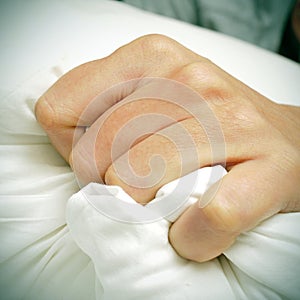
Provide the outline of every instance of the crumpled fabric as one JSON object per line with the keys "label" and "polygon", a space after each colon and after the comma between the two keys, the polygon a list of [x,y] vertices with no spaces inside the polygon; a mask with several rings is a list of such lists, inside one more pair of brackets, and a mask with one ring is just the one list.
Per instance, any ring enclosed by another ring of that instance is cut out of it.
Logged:
{"label": "crumpled fabric", "polygon": [[[300,262],[300,241],[299,228],[300,214],[279,214],[262,223],[253,230],[242,234],[231,248],[226,251],[222,256],[205,263],[198,263],[186,260],[178,256],[168,241],[168,231],[171,223],[168,219],[174,220],[172,215],[155,222],[145,223],[135,223],[114,219],[108,214],[100,202],[110,202],[130,201],[130,197],[117,187],[108,187],[100,184],[92,183],[71,197],[67,206],[67,221],[71,234],[78,245],[91,259],[95,268],[96,275],[102,285],[101,289],[96,292],[100,299],[119,299],[121,294],[123,299],[278,299],[296,299],[300,292],[299,281],[299,266],[296,262]],[[213,182],[208,182],[210,167],[197,171],[200,175],[194,190],[191,194],[189,204],[193,203]],[[159,192],[160,197],[165,196],[172,192],[171,183],[162,188]]]}
{"label": "crumpled fabric", "polygon": [[[16,15],[15,19],[10,18],[9,10],[1,10],[2,37],[1,61],[0,104],[0,293],[1,300],[105,299],[155,299],[197,299],[221,298],[226,299],[299,299],[300,213],[279,214],[267,220],[251,231],[240,236],[235,244],[220,257],[204,264],[198,264],[184,260],[178,256],[168,242],[167,235],[170,224],[178,215],[174,214],[146,224],[121,222],[101,214],[94,203],[83,197],[72,170],[51,145],[45,133],[35,120],[34,106],[40,95],[63,74],[80,63],[106,55],[119,46],[138,36],[155,31],[169,35],[198,52],[206,55],[228,71],[273,99],[286,103],[299,104],[298,86],[299,66],[271,54],[216,34],[178,22],[151,15],[114,2],[88,0],[84,2],[78,1],[51,1],[46,4],[39,1],[15,1],[10,8]],[[132,201],[120,188],[110,187],[118,201]],[[96,201],[103,190],[103,185],[92,185]],[[256,65],[247,61],[248,55],[259,63],[261,68],[258,74]],[[158,197],[168,194],[169,185],[159,192]],[[201,194],[209,183],[203,179],[201,187]],[[13,10],[17,2],[23,7],[20,11]],[[37,20],[43,20],[45,27],[36,25]],[[220,43],[226,51],[222,52],[217,48]],[[20,35],[12,35],[11,24],[15,31]]]}

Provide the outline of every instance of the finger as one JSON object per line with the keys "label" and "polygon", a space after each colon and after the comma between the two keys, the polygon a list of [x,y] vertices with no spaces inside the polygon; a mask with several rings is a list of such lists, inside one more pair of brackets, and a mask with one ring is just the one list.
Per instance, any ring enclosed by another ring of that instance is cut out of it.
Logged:
{"label": "finger", "polygon": [[[162,185],[189,173],[201,167],[218,164],[225,165],[233,165],[251,159],[259,158],[260,154],[256,147],[248,147],[253,143],[257,142],[257,133],[263,125],[264,132],[268,133],[266,126],[254,113],[250,114],[252,121],[246,114],[252,109],[246,106],[239,108],[239,104],[235,108],[232,104],[229,109],[222,106],[212,105],[210,101],[204,101],[197,93],[195,100],[191,94],[187,97],[192,103],[185,101],[184,105],[185,111],[179,111],[178,115],[170,113],[179,109],[174,105],[161,111],[161,106],[157,105],[162,114],[172,117],[179,122],[167,126],[137,144],[127,148],[130,152],[126,153],[126,147],[111,159],[107,158],[105,163],[99,161],[98,165],[106,166],[101,171],[106,171],[105,180],[106,184],[119,185],[136,200],[144,203],[152,200],[156,192]],[[269,151],[268,140],[263,134],[260,143],[260,151],[265,152]],[[244,115],[243,119],[237,122],[237,115]],[[140,127],[146,126],[147,120],[143,119]],[[177,119],[180,115],[186,117],[181,121]],[[112,143],[106,145],[106,149],[111,149]],[[108,168],[110,162],[115,162],[112,166]],[[150,161],[155,156],[157,160],[152,160],[152,166]],[[117,145],[122,147],[122,142]],[[153,122],[147,122],[152,126]],[[141,111],[137,106],[137,111]]]}
{"label": "finger", "polygon": [[95,122],[81,138],[73,149],[70,161],[73,169],[78,179],[82,185],[92,182],[102,182],[106,171],[111,163],[127,152],[134,146],[161,129],[175,123],[181,119],[191,117],[190,114],[181,107],[173,103],[159,99],[139,99],[131,101],[127,99],[115,106]]}
{"label": "finger", "polygon": [[[105,174],[105,183],[112,185],[120,185],[132,198],[141,203],[146,203],[153,199],[158,189],[165,184],[204,166],[209,166],[219,164],[223,165],[228,157],[232,158],[233,162],[237,157],[242,161],[247,148],[252,156],[252,153],[246,143],[238,146],[233,143],[226,145],[222,136],[217,139],[218,135],[216,131],[218,124],[213,122],[215,120],[198,120],[194,118],[187,118],[187,119],[173,124],[159,131],[135,145],[125,154],[116,159],[113,163],[107,170]],[[213,134],[209,131],[213,129]]]}
{"label": "finger", "polygon": [[[206,261],[219,255],[233,244],[234,240],[240,233],[248,230],[254,227],[263,220],[282,210],[285,205],[282,200],[286,196],[284,192],[285,188],[280,186],[287,174],[283,172],[273,164],[266,160],[258,160],[256,161],[248,161],[236,166],[223,178],[219,184],[214,184],[203,196],[200,201],[189,208],[172,226],[169,233],[170,241],[177,252],[182,256],[189,259],[200,262]],[[274,186],[279,187],[275,190]]]}
{"label": "finger", "polygon": [[[159,35],[149,35],[138,39],[120,48],[108,57],[84,64],[70,71],[54,84],[38,101],[35,109],[37,118],[46,131],[55,145],[59,145],[67,136],[69,140],[75,126],[80,125],[84,126],[91,125],[102,113],[132,92],[133,86],[127,85],[127,90],[115,88],[95,101],[95,97],[99,96],[103,92],[119,83],[133,79],[149,76],[165,76],[173,72],[173,68],[183,65],[192,60],[202,58],[181,45],[172,39]],[[72,145],[66,142],[59,150],[65,159],[68,159]],[[83,111],[87,111],[86,112],[83,118]],[[92,101],[93,105],[89,106]]]}
{"label": "finger", "polygon": [[208,142],[202,149],[201,158],[204,160],[201,162],[193,139],[184,127],[194,119],[188,119],[174,124],[152,135],[134,146],[126,153],[113,162],[104,175],[106,184],[120,186],[133,198],[140,203],[145,204],[154,198],[157,190],[162,186],[167,183],[186,174],[204,164],[204,161],[209,160],[209,149]]}
{"label": "finger", "polygon": [[[162,78],[146,78],[139,80],[137,85],[137,89],[129,96],[109,109],[100,117],[95,122],[73,148],[70,162],[75,173],[79,181],[84,185],[92,181],[101,183],[105,172],[111,163],[127,152],[132,147],[154,133],[175,123],[189,118],[193,118],[200,121],[212,141],[217,144],[224,144],[221,128],[218,127],[218,122],[208,105],[196,92],[184,85],[176,81]],[[173,138],[176,138],[176,132],[173,128]],[[126,89],[126,82],[123,87]]]}

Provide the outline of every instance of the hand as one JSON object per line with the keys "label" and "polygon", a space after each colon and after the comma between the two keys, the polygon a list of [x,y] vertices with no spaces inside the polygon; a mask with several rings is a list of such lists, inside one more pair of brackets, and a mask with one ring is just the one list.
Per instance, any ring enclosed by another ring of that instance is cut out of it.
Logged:
{"label": "hand", "polygon": [[[230,246],[241,232],[249,230],[265,219],[279,212],[300,211],[300,137],[300,108],[276,104],[234,78],[206,59],[196,54],[169,38],[157,34],[140,38],[121,48],[108,57],[79,66],[62,77],[40,98],[36,106],[36,116],[59,152],[72,166],[80,181],[84,184],[93,181],[119,185],[140,203],[150,201],[162,185],[203,166],[226,163],[228,173],[219,184],[214,185],[172,225],[169,235],[173,247],[183,257],[201,262],[217,256]],[[192,88],[199,100],[199,105],[185,95],[193,92],[186,87]],[[152,170],[149,166],[149,161],[156,153],[164,160],[152,160]],[[151,122],[151,118],[138,118],[142,116],[164,116]],[[215,135],[222,133],[223,140],[214,136],[215,127]],[[136,119],[135,126],[125,127]],[[203,112],[212,113],[209,119]],[[127,157],[133,172],[128,168]],[[222,151],[225,140],[226,152]],[[174,90],[170,95],[170,85]],[[162,100],[176,97],[170,101]],[[118,134],[127,132],[128,136]],[[165,163],[163,170],[159,167]]]}

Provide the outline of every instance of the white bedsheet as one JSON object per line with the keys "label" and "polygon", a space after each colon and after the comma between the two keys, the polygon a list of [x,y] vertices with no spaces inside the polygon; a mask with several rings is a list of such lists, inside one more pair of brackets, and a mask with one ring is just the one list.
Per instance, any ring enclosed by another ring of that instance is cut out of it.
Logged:
{"label": "white bedsheet", "polygon": [[[167,236],[169,221],[163,220],[143,225],[120,223],[104,216],[80,193],[74,195],[79,189],[73,174],[69,167],[50,145],[47,137],[36,121],[33,112],[36,99],[62,74],[79,63],[106,55],[119,46],[138,36],[152,32],[164,33],[176,39],[199,53],[207,56],[231,73],[269,97],[279,102],[299,105],[298,85],[300,76],[299,65],[267,52],[224,36],[171,20],[145,13],[118,3],[91,0],[87,1],[25,1],[2,5],[0,24],[2,47],[1,51],[0,114],[0,164],[1,168],[0,187],[1,196],[0,201],[0,300],[13,299],[173,299],[283,299],[297,299],[300,294],[300,213],[279,214],[266,221],[250,232],[243,234],[231,248],[219,258],[204,264],[196,264],[179,258],[168,243]],[[96,185],[93,193],[101,193],[101,185]]]}

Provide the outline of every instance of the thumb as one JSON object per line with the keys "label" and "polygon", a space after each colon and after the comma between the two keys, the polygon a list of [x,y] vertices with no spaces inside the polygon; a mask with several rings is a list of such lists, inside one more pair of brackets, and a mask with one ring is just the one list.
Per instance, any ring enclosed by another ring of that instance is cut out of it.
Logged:
{"label": "thumb", "polygon": [[260,159],[245,162],[235,166],[220,181],[216,183],[202,196],[200,200],[189,208],[172,226],[169,233],[170,242],[179,255],[192,260],[200,262],[209,260],[219,255],[232,245],[239,234],[255,227],[258,223],[280,211],[284,208],[282,203],[284,198],[284,187],[280,187],[281,182],[284,182],[283,178],[285,175],[272,164],[266,160]]}

